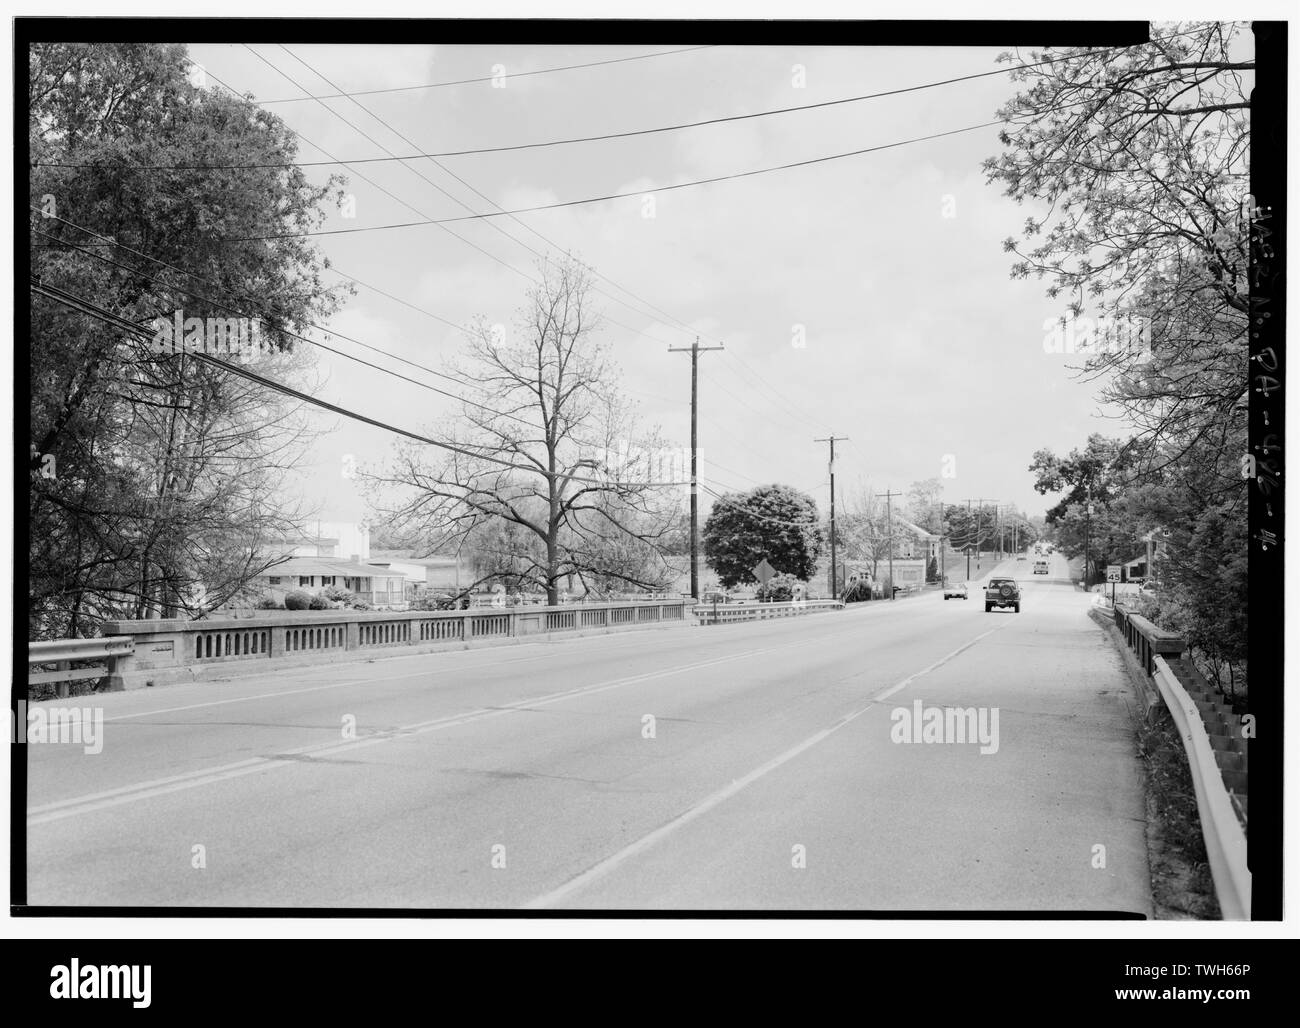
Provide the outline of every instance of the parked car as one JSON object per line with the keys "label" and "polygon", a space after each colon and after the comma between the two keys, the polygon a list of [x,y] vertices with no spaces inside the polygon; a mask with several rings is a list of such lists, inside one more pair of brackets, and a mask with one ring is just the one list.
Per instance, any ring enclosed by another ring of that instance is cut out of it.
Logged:
{"label": "parked car", "polygon": [[1020,603],[1021,597],[1019,584],[1013,579],[1009,578],[991,578],[988,583],[985,592],[985,613],[990,612],[996,607],[1001,608],[1012,607],[1016,613],[1020,613]]}
{"label": "parked car", "polygon": [[945,585],[943,593],[944,600],[955,598],[968,599],[968,583],[963,582],[959,583]]}
{"label": "parked car", "polygon": [[1049,563],[1045,560],[1038,560],[1034,566],[1034,574],[1040,574],[1045,575],[1049,574]]}

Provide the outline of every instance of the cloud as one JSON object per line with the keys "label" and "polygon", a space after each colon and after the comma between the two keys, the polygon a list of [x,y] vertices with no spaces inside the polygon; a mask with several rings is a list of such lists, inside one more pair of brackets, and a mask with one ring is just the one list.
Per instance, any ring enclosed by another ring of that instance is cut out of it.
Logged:
{"label": "cloud", "polygon": [[[628,199],[447,226],[466,241],[431,227],[323,237],[320,245],[345,270],[460,326],[476,315],[508,323],[536,271],[534,253],[570,250],[599,270],[604,341],[618,360],[631,400],[681,442],[689,437],[689,361],[667,348],[722,339],[728,351],[701,357],[701,443],[719,479],[737,487],[778,480],[809,488],[825,480],[825,446],[812,441],[831,432],[853,437],[837,469],[885,488],[935,476],[945,453],[959,458],[950,498],[984,494],[1042,510],[1025,467],[1041,445],[1068,449],[1094,429],[1092,387],[1076,382],[1041,345],[1043,319],[1060,312],[1037,282],[1011,282],[1000,240],[1018,231],[1026,213],[984,182],[979,163],[998,149],[993,129],[695,188],[664,190],[663,185],[870,147],[990,120],[1012,86],[998,77],[886,98],[641,138],[442,160],[448,169],[508,210],[618,192],[634,193]],[[438,149],[562,138],[824,101],[991,69],[994,50],[723,47],[675,57],[511,81],[503,91],[480,85],[385,100],[385,117],[420,146]],[[386,49],[320,47],[307,58],[342,85],[371,87],[464,75],[488,63],[491,48]],[[338,328],[399,355],[436,365],[463,345],[458,331],[362,289],[334,323]],[[441,409],[439,399],[380,373],[330,364],[334,398],[413,428]],[[369,165],[364,172],[415,208],[440,216],[463,213],[457,204],[399,165]],[[354,156],[375,147],[314,104],[294,104],[280,113],[305,135]],[[343,446],[364,461],[384,459],[393,442],[373,430],[346,428],[319,443],[321,469],[333,466]],[[641,48],[512,48],[502,58],[508,67],[572,63]],[[354,177],[359,226],[414,219],[402,204]],[[478,212],[489,204],[428,161],[419,171]],[[394,141],[355,110],[347,116],[395,149]],[[641,194],[654,194],[654,217],[647,217]],[[794,85],[793,66],[804,66],[805,85]]]}

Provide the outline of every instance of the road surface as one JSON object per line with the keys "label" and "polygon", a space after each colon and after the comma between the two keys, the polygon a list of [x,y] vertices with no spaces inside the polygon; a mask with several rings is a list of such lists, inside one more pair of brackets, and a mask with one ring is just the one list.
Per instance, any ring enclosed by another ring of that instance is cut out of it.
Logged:
{"label": "road surface", "polygon": [[[28,902],[40,905],[453,908],[934,911],[998,910],[1150,912],[1141,775],[1128,718],[1125,673],[1056,556],[1051,579],[1032,576],[1032,560],[1012,565],[1025,586],[1022,613],[984,611],[978,590],[965,602],[930,594],[787,620],[708,627],[688,626],[281,671],[273,676],[160,688],[55,702],[103,706],[103,748],[97,755],[70,743],[29,745]],[[895,741],[918,700],[922,708],[971,708],[997,729],[996,743]]]}

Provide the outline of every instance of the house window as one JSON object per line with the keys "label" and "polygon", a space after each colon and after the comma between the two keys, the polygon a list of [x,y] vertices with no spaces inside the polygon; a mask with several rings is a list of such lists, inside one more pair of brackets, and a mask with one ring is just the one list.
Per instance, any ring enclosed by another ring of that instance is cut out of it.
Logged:
{"label": "house window", "polygon": [[269,576],[269,585],[277,586],[281,584],[281,578],[278,576]]}
{"label": "house window", "polygon": [[322,576],[322,586],[332,586],[334,583],[334,576]]}
{"label": "house window", "polygon": [[313,576],[299,576],[299,587],[308,587],[313,585]]}

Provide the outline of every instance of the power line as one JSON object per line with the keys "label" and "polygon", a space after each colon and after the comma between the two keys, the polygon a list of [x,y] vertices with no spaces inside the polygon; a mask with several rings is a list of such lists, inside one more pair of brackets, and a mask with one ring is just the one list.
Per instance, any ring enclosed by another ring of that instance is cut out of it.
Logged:
{"label": "power line", "polygon": [[[611,194],[521,208],[442,219],[300,233],[284,233],[264,236],[226,237],[222,241],[262,241],[276,239],[348,234],[412,227],[428,224],[445,224],[470,220],[480,220],[596,203],[659,192],[666,192],[815,165],[979,130],[1009,124],[1014,119],[1001,119],[846,152],[837,153],[790,163],[673,184],[655,186],[631,192]],[[1053,107],[1055,111],[1090,105],[1093,101],[1085,100]]]}
{"label": "power line", "polygon": [[[390,369],[379,366],[288,329],[278,329],[282,334],[429,390],[478,408],[492,414],[517,421],[532,429],[542,430],[539,426],[510,414],[408,377]],[[346,340],[368,350],[433,375],[476,388],[474,384],[428,367],[339,332],[332,331],[312,322],[307,322],[311,327]],[[51,215],[50,217],[79,230],[96,236],[139,256],[199,281],[221,288],[220,284],[193,274],[168,263],[133,249],[60,217]],[[42,231],[33,229],[35,233],[98,260],[130,272],[139,273],[137,269]],[[171,282],[161,282],[162,285],[245,318],[249,317],[247,312],[223,302]],[[260,306],[254,300],[253,307]]]}
{"label": "power line", "polygon": [[[688,332],[693,330],[687,325],[630,290],[597,271],[592,265],[582,264],[592,275],[635,299],[648,308],[678,323]],[[496,202],[475,187],[468,181],[430,156],[430,161],[435,167],[455,180],[498,212],[505,212]],[[352,99],[354,104],[404,142],[411,146],[416,146],[415,142],[364,104]],[[566,252],[565,248],[511,214],[509,219],[558,252]],[[521,246],[536,257],[547,263],[551,263],[550,259],[500,227],[495,221],[487,222],[495,231]],[[471,214],[477,213],[473,208],[454,197],[403,160],[403,166],[437,189]],[[291,57],[329,85],[334,86],[333,82],[321,72],[282,44],[276,44]],[[596,287],[594,291],[644,317],[645,312]],[[368,135],[322,102],[321,105],[369,139]],[[629,331],[637,331],[610,319],[612,323],[617,324]],[[392,153],[385,147],[376,143],[387,153]],[[653,339],[648,333],[637,333]],[[295,82],[305,92],[311,92]],[[295,81],[285,75],[290,81]]]}
{"label": "power line", "polygon": [[[541,284],[535,278],[463,236],[442,226],[448,233],[499,264],[535,284]],[[403,160],[402,165],[472,216],[477,216],[478,212]],[[427,219],[427,214],[363,173],[352,169],[356,175],[408,209]],[[389,150],[353,122],[321,101],[320,106],[363,137],[391,154]],[[313,99],[319,99],[287,73],[247,45],[249,52]],[[494,223],[489,222],[495,231],[519,245],[544,263],[552,263],[550,258],[529,246]],[[434,160],[434,165],[500,211],[500,207],[464,179]],[[354,99],[355,104],[399,138],[412,145],[411,141],[386,121]],[[609,322],[633,334],[661,342],[657,337],[633,328],[611,318],[606,318]],[[293,129],[287,129],[295,136],[332,159],[331,153]],[[326,82],[331,84],[329,79],[286,48],[281,47],[292,57]],[[595,291],[645,317],[644,312],[597,288]],[[549,245],[558,250],[562,248],[516,219],[511,218],[523,227],[531,231]],[[214,74],[205,72],[217,82],[231,92],[240,95],[233,87]],[[589,265],[584,265],[595,277],[604,278]],[[632,292],[605,278],[608,282],[632,296]],[[350,167],[351,162],[340,162]]]}
{"label": "power line", "polygon": [[[390,369],[379,366],[288,329],[278,329],[282,334],[418,386],[480,409],[490,414],[510,419],[536,431],[545,431],[542,427],[517,416],[415,380]],[[50,219],[97,238],[107,245],[114,246],[192,279],[220,290],[224,288],[221,284],[116,241],[109,237],[57,215],[47,215]],[[484,387],[407,359],[363,341],[312,322],[306,322],[310,327],[348,341],[363,348],[438,377],[483,391]],[[37,229],[32,229],[35,233],[100,261],[138,275],[140,270]],[[160,280],[160,284],[245,318],[250,317],[246,311],[174,283]],[[242,297],[252,308],[279,314],[274,308],[247,297]],[[406,304],[431,317],[438,318],[422,308]],[[44,214],[39,207],[31,206],[32,211]]]}
{"label": "power line", "polygon": [[[317,398],[271,379],[199,351],[185,351],[188,355],[267,388],[332,413],[420,442],[474,459],[548,478],[561,476],[567,481],[607,486],[608,481],[559,473],[474,452],[459,445],[436,439],[398,427]],[[32,290],[71,308],[146,340],[152,341],[153,333],[71,292],[34,280],[30,285]],[[657,482],[643,484],[648,487],[681,486],[686,482]]]}
{"label": "power line", "polygon": [[[128,166],[137,170],[166,170],[209,171],[350,165],[501,153],[638,137],[827,108],[910,93],[1060,62],[1070,58],[1054,58],[1046,60],[976,73],[889,90],[805,104],[626,131],[480,148],[427,152],[397,155],[385,150],[387,156],[319,161],[295,161],[240,164],[141,164]],[[310,94],[297,100],[353,99],[366,93],[345,93],[316,95]],[[77,168],[97,166],[89,163],[36,162],[40,166]],[[335,88],[334,83],[281,44],[277,44]],[[257,101],[264,104],[274,101]]]}
{"label": "power line", "polygon": [[[520,72],[506,72],[506,78],[520,78],[650,59],[714,48],[717,46],[712,44],[585,63]],[[339,93],[323,96],[323,100],[358,96],[396,93],[496,81],[498,76],[482,77],[445,81],[400,87],[392,87]],[[294,103],[308,98],[296,97],[260,101],[265,104]]]}
{"label": "power line", "polygon": [[1006,124],[1002,119],[860,149],[795,162],[673,184],[652,186],[637,190],[514,209],[414,222],[395,223],[346,229],[322,230],[299,233],[282,233],[259,236],[217,237],[217,242],[242,242],[350,234],[479,220],[578,206],[717,183],[810,166],[952,136]]}
{"label": "power line", "polygon": [[[533,430],[544,432],[544,428],[514,414],[499,410],[406,376],[287,329],[277,329],[282,334],[396,378],[500,417],[515,421]],[[373,352],[439,377],[464,385],[483,390],[481,386],[407,359],[344,334],[327,329],[313,322],[307,322],[311,327],[346,340]],[[57,216],[49,215],[52,219],[116,245],[130,252],[201,282],[221,288],[220,284],[118,243],[89,229]],[[249,317],[246,311],[171,282],[160,282],[165,288],[177,290],[191,297],[245,318]],[[37,234],[57,241],[62,245],[129,272],[138,273],[137,269],[41,231],[33,230]],[[253,301],[252,307],[262,306]]]}
{"label": "power line", "polygon": [[795,421],[800,421],[820,430],[827,428],[824,422],[803,413],[790,403],[780,391],[770,383],[754,368],[746,362],[735,351],[728,351],[736,360],[738,364],[766,390],[779,406],[792,413]]}

